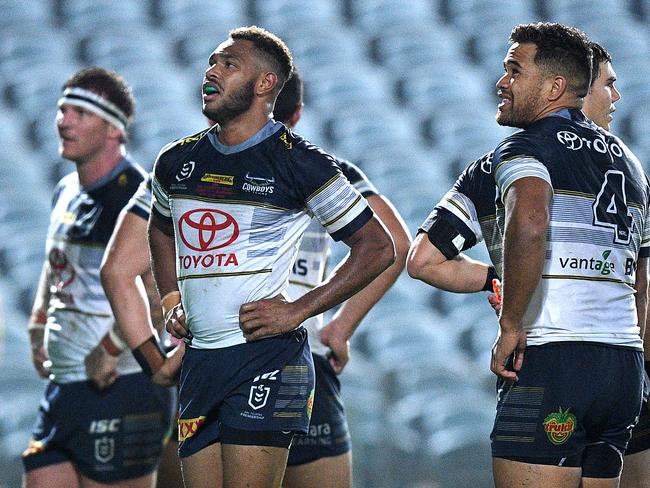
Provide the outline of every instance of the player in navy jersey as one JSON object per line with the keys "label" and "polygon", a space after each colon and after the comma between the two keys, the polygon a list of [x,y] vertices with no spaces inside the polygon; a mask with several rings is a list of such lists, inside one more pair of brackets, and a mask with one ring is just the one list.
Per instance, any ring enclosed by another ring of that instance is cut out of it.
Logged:
{"label": "player in navy jersey", "polygon": [[[394,262],[394,248],[389,234],[356,189],[342,176],[335,159],[271,119],[275,98],[293,69],[290,52],[279,38],[258,27],[238,28],[211,54],[203,83],[203,113],[219,125],[163,147],[154,168],[153,203],[149,228],[152,267],[162,299],[168,331],[190,343],[185,352],[180,379],[179,449],[186,486],[264,487],[280,487],[293,434],[307,431],[313,398],[313,363],[302,322],[351,297]],[[298,244],[313,216],[318,219],[331,235],[352,247],[349,257],[328,281],[292,303],[284,295]]]}
{"label": "player in navy jersey", "polygon": [[[485,183],[489,178],[492,163],[491,153],[469,167],[452,191],[442,201],[422,229],[429,232],[430,241],[420,235],[415,244],[409,260],[409,271],[414,275],[437,286],[458,291],[479,291],[485,283],[485,289],[489,288],[489,275],[486,281],[487,265],[469,261],[464,256],[454,257],[461,250],[468,247],[481,238],[481,227],[492,258],[498,268],[501,264],[500,235],[494,236],[494,205],[490,205],[490,193],[494,194],[493,186]],[[598,46],[594,46],[596,54],[594,67],[599,68],[592,79],[591,92],[585,103],[585,109],[591,117],[608,128],[613,105],[620,97],[613,84],[615,76],[609,63],[611,59],[607,53]],[[464,278],[457,280],[445,279],[442,271],[444,267],[454,270],[454,277],[460,276]],[[596,478],[608,473],[593,473],[593,466],[589,467],[588,463],[582,474],[587,479],[591,473]],[[644,286],[644,273],[639,273],[638,287]],[[589,483],[600,483],[601,479],[590,479]],[[590,456],[584,456],[587,460],[595,458],[592,450]],[[449,261],[442,255],[441,251],[448,254]],[[606,486],[612,481],[605,480]]]}
{"label": "player in navy jersey", "polygon": [[[349,358],[349,339],[365,315],[392,285],[403,269],[410,243],[410,237],[406,227],[398,213],[387,199],[383,197],[360,169],[348,161],[338,161],[344,175],[367,200],[373,210],[386,226],[394,240],[396,251],[395,263],[364,289],[346,301],[338,310],[330,322],[325,325],[322,314],[310,318],[302,324],[307,329],[316,373],[316,386],[312,417],[308,434],[294,437],[291,447],[283,483],[283,488],[343,488],[352,486],[351,446],[344,406],[341,399],[339,382],[337,376],[344,368]],[[288,294],[291,299],[295,300],[324,281],[331,240],[326,230],[317,219],[313,219],[306,231],[302,241],[290,276]],[[301,116],[303,104],[303,83],[300,75],[295,69],[292,77],[286,82],[275,104],[274,117],[291,129],[297,124]]]}
{"label": "player in navy jersey", "polygon": [[[99,270],[103,254],[120,212],[144,178],[145,172],[125,155],[125,144],[128,127],[134,113],[134,102],[128,85],[115,73],[99,68],[90,68],[76,73],[64,84],[62,96],[58,103],[57,122],[61,156],[75,163],[77,170],[61,180],[55,190],[46,246],[46,258],[28,328],[34,365],[41,376],[50,378],[30,444],[23,454],[25,470],[24,485],[31,488],[46,487],[124,486],[145,488],[153,486],[157,464],[171,416],[171,397],[169,391],[150,383],[129,352],[116,358],[118,378],[109,378],[102,391],[89,381],[83,361],[112,326],[114,318],[100,282]],[[138,402],[133,401],[133,391],[138,391]]]}

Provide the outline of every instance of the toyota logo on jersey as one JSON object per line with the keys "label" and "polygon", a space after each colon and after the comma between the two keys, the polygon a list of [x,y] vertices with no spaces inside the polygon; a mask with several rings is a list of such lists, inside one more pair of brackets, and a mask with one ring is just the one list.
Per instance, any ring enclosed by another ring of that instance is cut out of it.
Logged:
{"label": "toyota logo on jersey", "polygon": [[184,244],[190,249],[203,252],[210,251],[228,246],[238,238],[239,234],[239,227],[236,221],[230,214],[217,210],[216,209],[196,209],[186,212],[180,217],[178,225],[180,237]]}

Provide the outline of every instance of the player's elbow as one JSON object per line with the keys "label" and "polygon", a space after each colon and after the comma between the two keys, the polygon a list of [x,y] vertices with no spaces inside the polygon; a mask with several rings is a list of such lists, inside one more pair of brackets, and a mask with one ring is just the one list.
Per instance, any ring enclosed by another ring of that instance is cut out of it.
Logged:
{"label": "player's elbow", "polygon": [[375,245],[376,249],[375,254],[377,265],[381,270],[380,272],[388,268],[395,263],[396,257],[396,248],[392,237],[386,232],[379,241]]}
{"label": "player's elbow", "polygon": [[125,266],[121,266],[110,256],[102,262],[100,269],[100,277],[102,285],[105,289],[111,289],[117,287],[124,278],[124,272],[126,268]]}
{"label": "player's elbow", "polygon": [[430,262],[430,255],[427,251],[426,246],[422,245],[422,239],[419,235],[412,244],[407,252],[406,265],[407,272],[410,277],[414,279],[423,280],[429,274]]}
{"label": "player's elbow", "polygon": [[403,231],[397,235],[393,235],[395,253],[393,266],[401,271],[405,268],[407,261],[408,256],[411,245],[411,239],[407,232]]}

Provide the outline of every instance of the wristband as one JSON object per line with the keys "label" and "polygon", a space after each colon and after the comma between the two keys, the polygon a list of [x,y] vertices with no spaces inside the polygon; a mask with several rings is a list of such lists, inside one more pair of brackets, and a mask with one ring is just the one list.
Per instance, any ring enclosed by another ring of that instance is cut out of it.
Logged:
{"label": "wristband", "polygon": [[488,268],[487,277],[484,285],[483,286],[482,291],[493,291],[493,280],[495,279],[499,279],[499,277],[496,272],[496,270],[494,266],[489,266]]}
{"label": "wristband", "polygon": [[162,310],[163,312],[163,316],[167,319],[168,312],[181,302],[181,296],[180,291],[176,290],[168,293],[161,299]]}
{"label": "wristband", "polygon": [[46,313],[42,310],[38,310],[37,312],[33,313],[30,317],[27,328],[28,331],[37,330],[44,330],[47,322],[47,317]]}
{"label": "wristband", "polygon": [[117,334],[112,327],[102,339],[100,343],[101,345],[108,354],[115,357],[119,356],[127,347],[125,343]]}
{"label": "wristband", "polygon": [[158,342],[152,334],[150,337],[132,351],[134,357],[146,375],[152,377],[163,366],[166,356],[160,347]]}

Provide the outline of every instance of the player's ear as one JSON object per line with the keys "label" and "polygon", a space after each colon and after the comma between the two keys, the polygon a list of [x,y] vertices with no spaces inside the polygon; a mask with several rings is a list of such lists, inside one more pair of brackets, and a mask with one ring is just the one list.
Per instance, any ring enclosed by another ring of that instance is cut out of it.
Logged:
{"label": "player's ear", "polygon": [[548,100],[553,102],[556,101],[563,96],[567,89],[567,80],[562,76],[557,75],[547,80],[548,84],[547,93]]}
{"label": "player's ear", "polygon": [[256,86],[256,90],[257,94],[263,96],[273,92],[278,82],[278,76],[275,72],[269,71],[261,74],[259,78]]}

